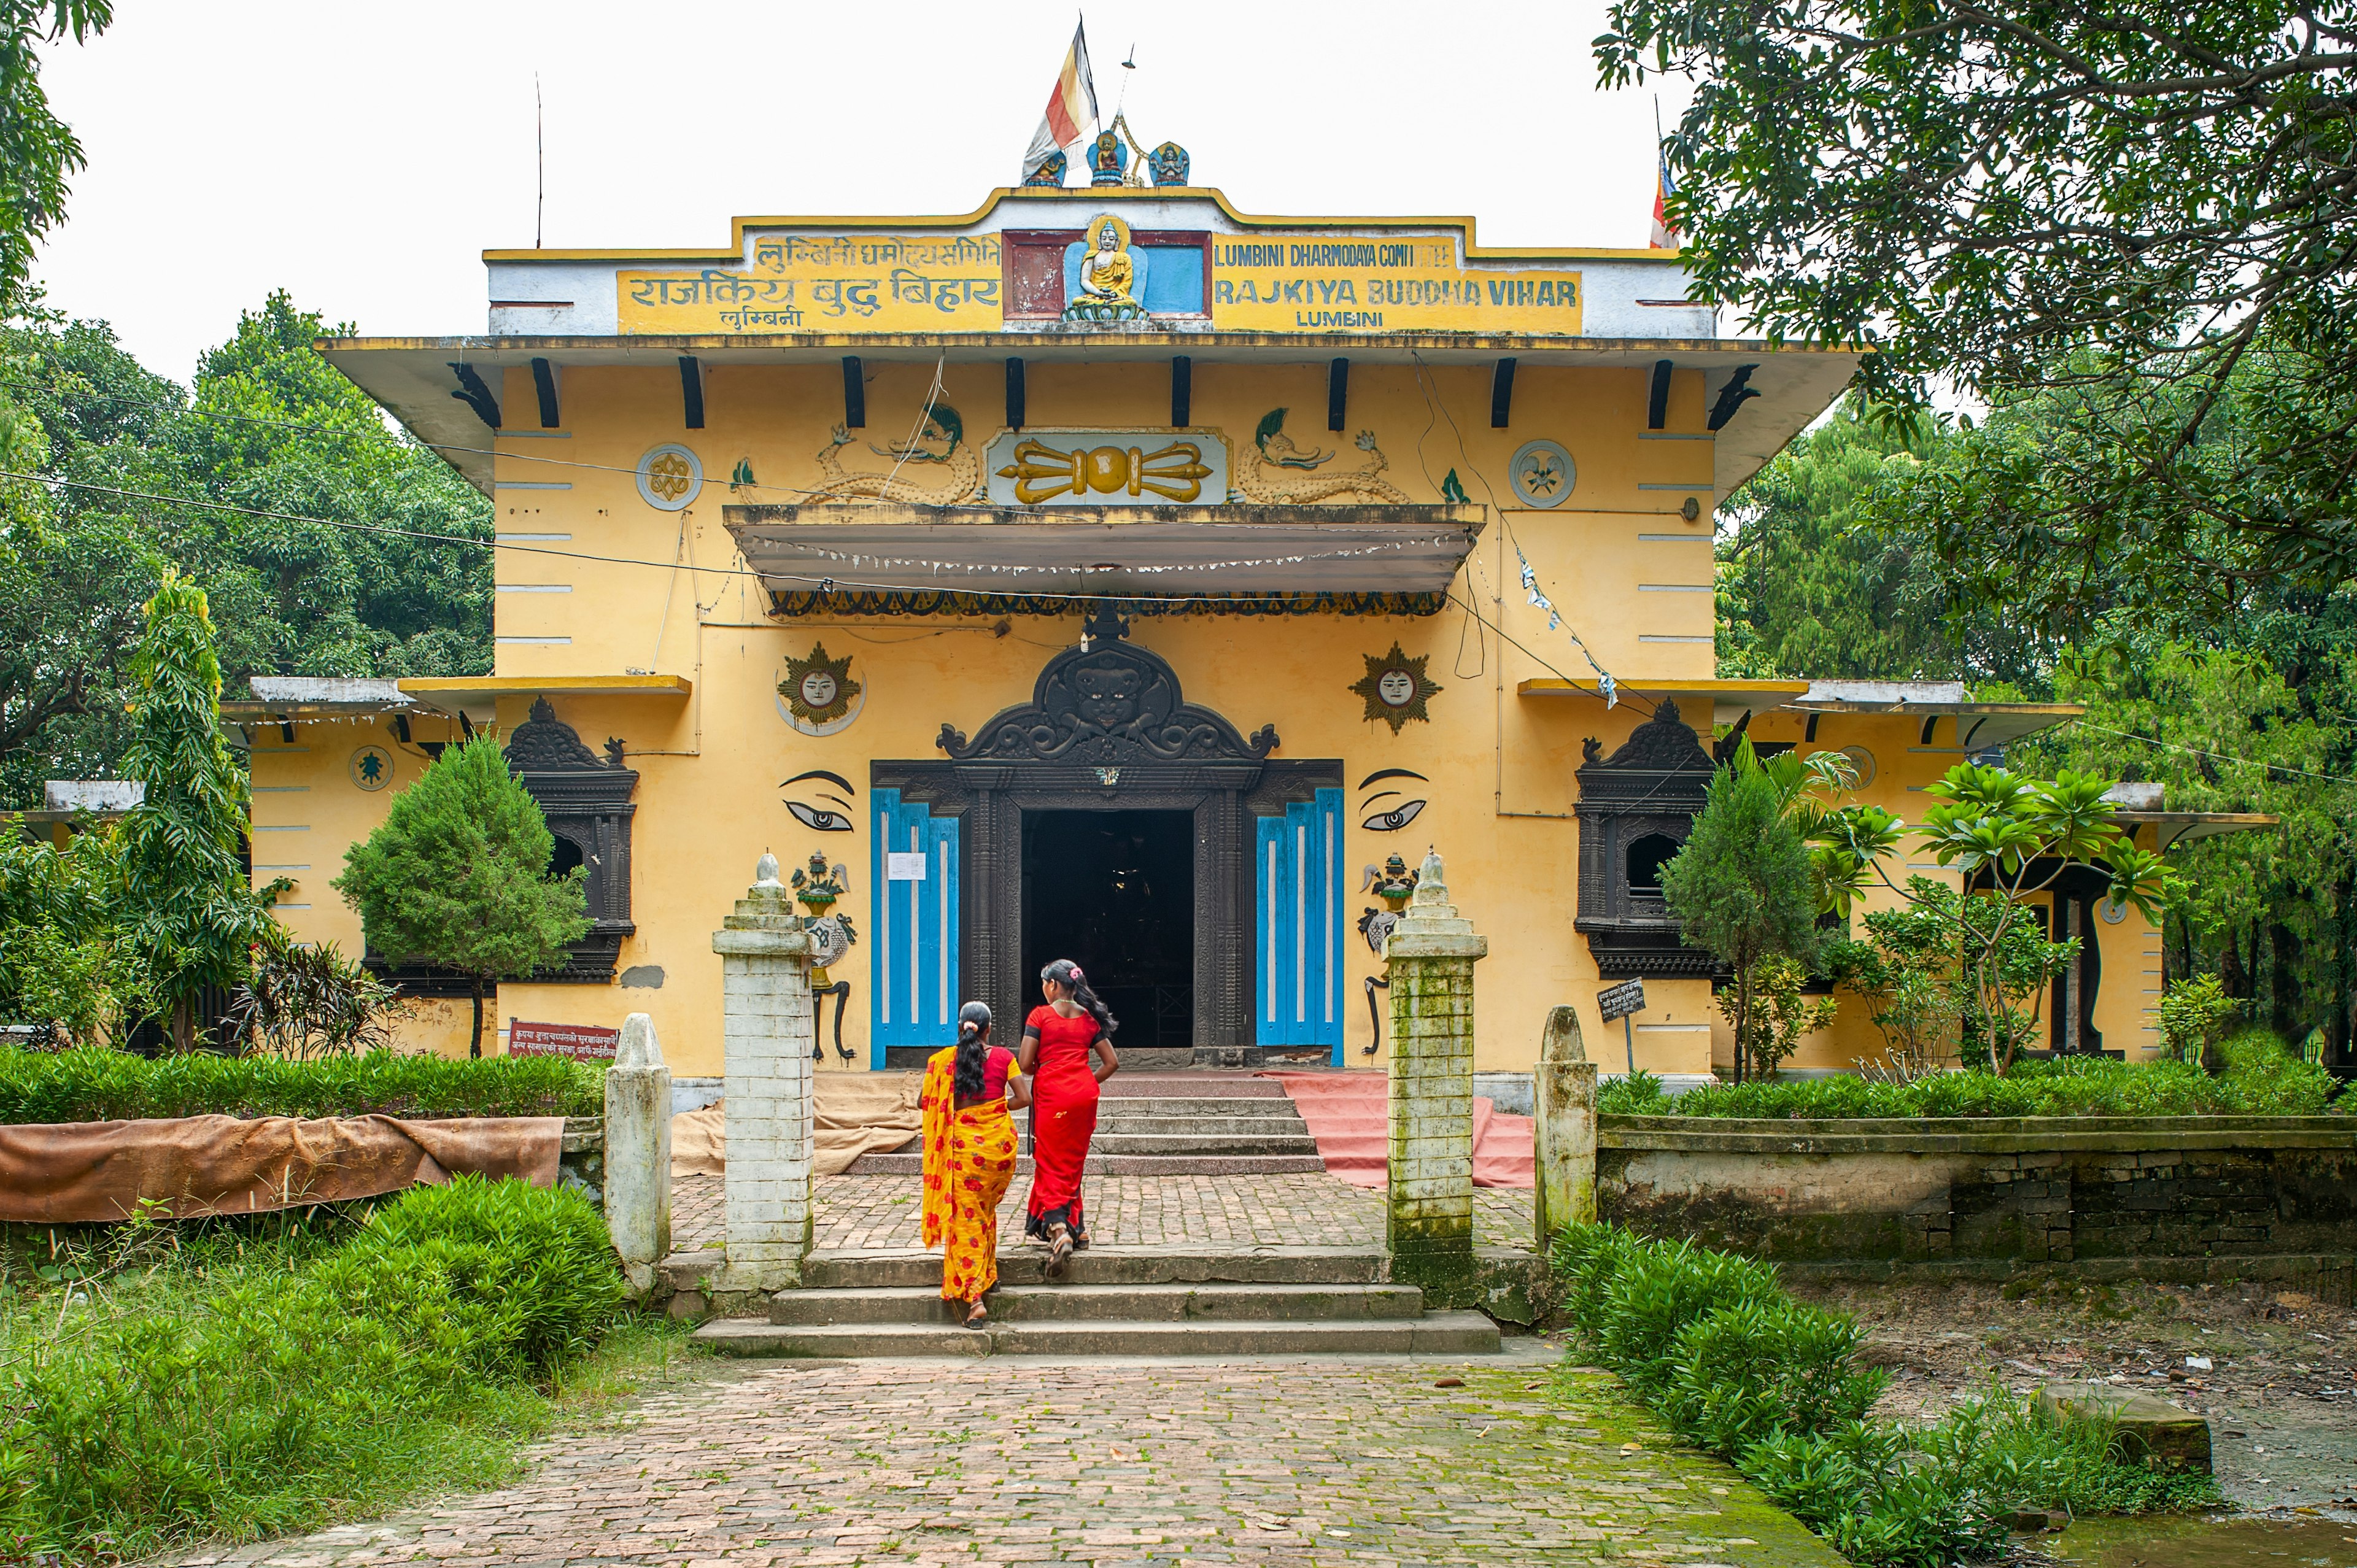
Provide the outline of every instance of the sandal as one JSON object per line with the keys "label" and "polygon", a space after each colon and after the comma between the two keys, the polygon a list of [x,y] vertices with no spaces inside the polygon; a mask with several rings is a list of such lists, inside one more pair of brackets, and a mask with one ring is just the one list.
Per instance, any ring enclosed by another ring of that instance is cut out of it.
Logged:
{"label": "sandal", "polygon": [[982,1330],[990,1326],[987,1306],[984,1302],[978,1299],[972,1304],[971,1310],[962,1321],[961,1326],[969,1330]]}
{"label": "sandal", "polygon": [[1057,1279],[1063,1275],[1074,1249],[1073,1238],[1068,1227],[1059,1225],[1051,1232],[1049,1254],[1045,1265],[1045,1272],[1050,1279]]}

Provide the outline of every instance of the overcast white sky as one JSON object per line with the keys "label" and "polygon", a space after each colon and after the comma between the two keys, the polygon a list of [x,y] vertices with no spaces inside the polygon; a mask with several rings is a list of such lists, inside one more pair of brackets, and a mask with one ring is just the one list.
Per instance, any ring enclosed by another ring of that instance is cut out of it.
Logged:
{"label": "overcast white sky", "polygon": [[[480,250],[533,242],[533,79],[539,72],[546,102],[545,244],[690,246],[725,242],[732,214],[965,212],[1014,177],[1074,27],[1071,7],[1029,1],[875,3],[522,4],[505,0],[404,0],[400,4],[119,2],[113,28],[91,46],[51,49],[43,80],[91,161],[37,269],[57,307],[109,320],[143,362],[178,380],[274,286],[369,335],[482,332],[487,312]],[[1603,26],[1598,0],[1194,4],[1097,4],[1086,11],[1100,99],[1108,119],[1125,86],[1130,124],[1147,146],[1173,138],[1191,150],[1195,182],[1218,186],[1244,211],[1275,214],[1472,214],[1483,243],[1642,246],[1653,192],[1652,91],[1598,93],[1588,43]]]}

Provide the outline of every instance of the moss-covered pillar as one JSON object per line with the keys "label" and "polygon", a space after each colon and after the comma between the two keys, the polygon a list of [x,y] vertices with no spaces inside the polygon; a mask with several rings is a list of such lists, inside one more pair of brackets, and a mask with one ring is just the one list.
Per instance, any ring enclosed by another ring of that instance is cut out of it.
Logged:
{"label": "moss-covered pillar", "polygon": [[1393,1275],[1403,1282],[1441,1287],[1444,1300],[1469,1281],[1472,1266],[1473,962],[1486,955],[1487,944],[1449,902],[1439,855],[1428,852],[1410,904],[1387,941],[1393,1037],[1390,1062],[1387,1244],[1394,1256]]}
{"label": "moss-covered pillar", "polygon": [[811,1180],[814,1150],[814,1003],[807,980],[810,943],[772,855],[762,855],[755,884],[714,936],[714,949],[723,959],[723,1032],[725,1090],[725,1264],[711,1288],[717,1293],[770,1291],[798,1285],[813,1232]]}
{"label": "moss-covered pillar", "polygon": [[634,1293],[642,1295],[653,1287],[656,1268],[671,1250],[671,1071],[663,1061],[651,1016],[634,1012],[625,1019],[615,1061],[604,1076],[605,1176],[602,1192],[610,1237]]}
{"label": "moss-covered pillar", "polygon": [[1574,1007],[1558,1004],[1548,1015],[1534,1074],[1535,1151],[1534,1243],[1542,1257],[1550,1251],[1555,1234],[1568,1223],[1592,1223],[1596,1219],[1597,1115],[1597,1066],[1586,1059],[1580,1026]]}

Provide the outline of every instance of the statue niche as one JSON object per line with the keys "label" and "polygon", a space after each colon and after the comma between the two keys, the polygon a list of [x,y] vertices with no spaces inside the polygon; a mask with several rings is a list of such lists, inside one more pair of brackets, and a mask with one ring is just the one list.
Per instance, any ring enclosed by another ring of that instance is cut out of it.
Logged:
{"label": "statue niche", "polygon": [[1687,840],[1695,814],[1702,808],[1715,765],[1672,701],[1663,699],[1653,715],[1608,758],[1592,737],[1585,743],[1585,761],[1577,770],[1580,830],[1578,911],[1574,929],[1586,937],[1602,977],[1694,977],[1712,974],[1717,962],[1706,950],[1683,945],[1680,922],[1670,915],[1661,893],[1657,873]]}

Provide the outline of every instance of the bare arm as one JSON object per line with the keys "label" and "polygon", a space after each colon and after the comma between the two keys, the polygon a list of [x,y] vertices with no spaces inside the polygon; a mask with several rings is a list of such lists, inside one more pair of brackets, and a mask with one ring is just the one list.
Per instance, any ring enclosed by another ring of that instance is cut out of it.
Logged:
{"label": "bare arm", "polygon": [[1096,1080],[1101,1084],[1119,1070],[1118,1056],[1108,1036],[1100,1033],[1092,1043],[1092,1049],[1098,1060],[1092,1069]]}
{"label": "bare arm", "polygon": [[1036,1072],[1040,1045],[1040,1036],[1036,1027],[1026,1026],[1017,1056],[1017,1067],[1020,1073],[1027,1078]]}
{"label": "bare arm", "polygon": [[1007,1088],[1010,1109],[1016,1111],[1025,1110],[1030,1106],[1033,1099],[1030,1079],[1028,1076],[1018,1073],[1009,1076]]}

